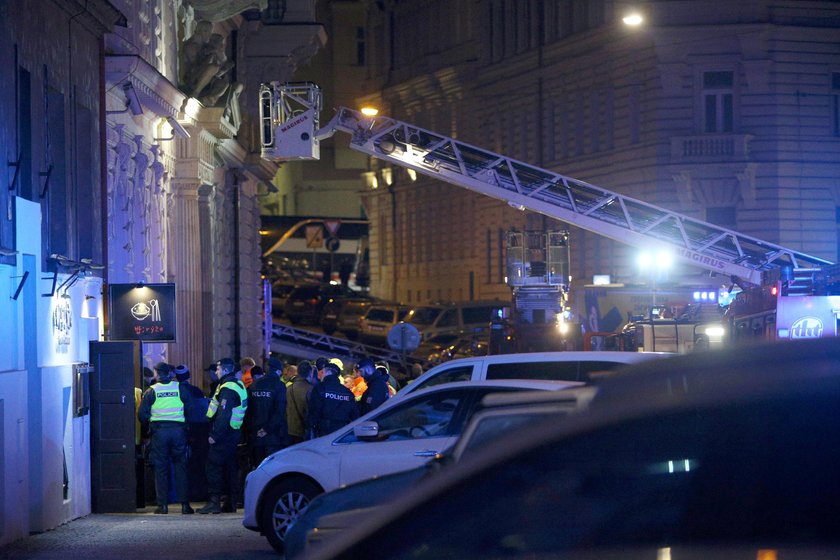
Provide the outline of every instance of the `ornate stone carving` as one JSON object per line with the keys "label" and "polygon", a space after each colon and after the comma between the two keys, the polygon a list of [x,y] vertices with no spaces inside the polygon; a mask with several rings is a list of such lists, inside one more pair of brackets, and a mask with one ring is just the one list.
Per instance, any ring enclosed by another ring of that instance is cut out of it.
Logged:
{"label": "ornate stone carving", "polygon": [[231,87],[229,73],[235,64],[228,59],[225,50],[225,37],[218,33],[212,33],[212,23],[203,19],[197,23],[195,33],[181,46],[180,73],[183,87],[186,93],[196,98],[206,106],[215,106]]}

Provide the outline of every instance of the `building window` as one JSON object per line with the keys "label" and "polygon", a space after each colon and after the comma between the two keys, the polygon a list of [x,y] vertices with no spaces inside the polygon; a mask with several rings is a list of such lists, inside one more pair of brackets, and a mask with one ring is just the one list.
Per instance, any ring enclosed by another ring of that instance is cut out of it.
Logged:
{"label": "building window", "polygon": [[703,73],[703,96],[704,132],[712,133],[733,132],[733,87],[734,77],[732,71],[713,71]]}
{"label": "building window", "polygon": [[832,134],[835,136],[840,136],[840,72],[834,72],[831,76],[831,93],[832,115]]}
{"label": "building window", "polygon": [[837,243],[837,262],[840,262],[840,207],[836,207],[835,210],[836,235]]}
{"label": "building window", "polygon": [[728,229],[736,229],[736,208],[734,207],[710,207],[706,209],[706,221],[712,224]]}
{"label": "building window", "polygon": [[359,66],[364,66],[366,61],[366,52],[365,27],[356,27],[356,64]]}

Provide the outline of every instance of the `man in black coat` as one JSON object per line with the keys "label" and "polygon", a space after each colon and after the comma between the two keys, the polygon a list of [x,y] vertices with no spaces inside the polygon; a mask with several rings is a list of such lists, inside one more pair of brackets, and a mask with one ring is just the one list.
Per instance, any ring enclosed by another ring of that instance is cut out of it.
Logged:
{"label": "man in black coat", "polygon": [[358,417],[358,408],[353,393],[343,385],[339,377],[340,371],[337,365],[333,363],[327,363],[323,368],[324,375],[321,381],[312,389],[309,405],[309,424],[312,428],[315,437],[323,436],[339,429]]}
{"label": "man in black coat", "polygon": [[200,388],[190,383],[191,373],[188,367],[182,364],[177,366],[174,370],[176,378],[181,388],[189,393],[193,400],[194,404],[190,409],[185,411],[185,416],[188,435],[189,450],[187,463],[189,484],[190,501],[206,501],[207,495],[206,462],[209,448],[207,441],[210,427],[206,413],[209,405],[209,401]]}
{"label": "man in black coat", "polygon": [[358,367],[359,371],[364,378],[367,386],[358,403],[360,415],[364,415],[373,410],[385,402],[390,396],[388,385],[389,375],[387,370],[383,367],[376,367],[370,358],[364,358],[359,362]]}
{"label": "man in black coat", "polygon": [[287,408],[286,387],[281,378],[283,370],[283,362],[276,358],[269,358],[268,372],[254,381],[248,389],[248,407],[246,413],[244,426],[246,439],[250,452],[250,469],[256,468],[265,457],[285,446],[287,437],[287,427],[286,412]]}

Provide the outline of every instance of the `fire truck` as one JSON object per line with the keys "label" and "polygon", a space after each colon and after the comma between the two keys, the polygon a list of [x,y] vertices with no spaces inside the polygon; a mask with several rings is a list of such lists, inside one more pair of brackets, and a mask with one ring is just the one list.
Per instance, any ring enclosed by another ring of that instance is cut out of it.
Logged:
{"label": "fire truck", "polygon": [[[375,158],[502,201],[518,209],[533,211],[632,246],[670,253],[674,261],[699,267],[740,287],[743,295],[725,314],[709,324],[707,314],[694,312],[671,318],[650,316],[635,322],[632,349],[652,349],[659,338],[659,348],[680,351],[712,347],[729,342],[769,338],[787,339],[837,335],[837,322],[840,311],[840,287],[837,271],[830,261],[717,226],[567,176],[498,154],[387,116],[365,114],[344,106],[322,127],[319,119],[322,106],[322,93],[316,84],[271,82],[260,85],[261,157],[274,161],[320,159],[320,142],[339,132],[350,135],[350,147]],[[515,316],[497,331],[519,333],[519,340],[533,340],[528,329],[551,330],[561,334],[553,343],[568,348],[570,338],[561,333],[577,331],[567,314],[569,286],[568,235],[564,232],[511,232],[508,237],[507,260],[508,283],[512,286]]]}

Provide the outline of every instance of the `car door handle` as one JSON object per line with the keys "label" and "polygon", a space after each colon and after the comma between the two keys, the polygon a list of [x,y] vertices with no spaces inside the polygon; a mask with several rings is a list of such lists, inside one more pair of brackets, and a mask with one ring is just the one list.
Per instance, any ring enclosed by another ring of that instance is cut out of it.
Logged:
{"label": "car door handle", "polygon": [[418,451],[414,453],[414,456],[423,457],[433,457],[437,455],[438,453],[437,451],[427,450],[423,451]]}

